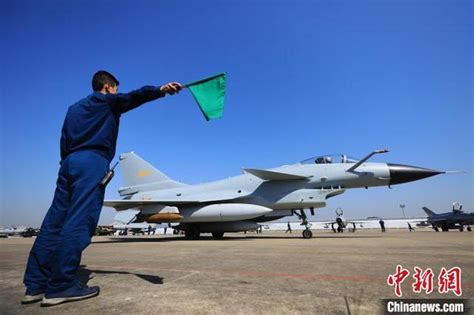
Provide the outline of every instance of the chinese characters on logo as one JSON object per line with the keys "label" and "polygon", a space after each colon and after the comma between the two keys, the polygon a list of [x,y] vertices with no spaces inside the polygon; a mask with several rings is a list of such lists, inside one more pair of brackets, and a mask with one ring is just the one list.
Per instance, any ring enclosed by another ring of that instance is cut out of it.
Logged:
{"label": "chinese characters on logo", "polygon": [[415,273],[413,276],[414,280],[415,278],[415,283],[412,284],[413,292],[417,293],[421,293],[422,289],[423,291],[424,289],[426,294],[430,294],[433,290],[433,279],[434,275],[432,269],[430,268],[426,269],[423,273],[422,269],[418,267],[414,267]]}
{"label": "chinese characters on logo", "polygon": [[395,274],[389,276],[387,280],[387,284],[391,286],[395,286],[395,294],[399,297],[403,296],[402,295],[401,288],[401,284],[409,274],[408,270],[403,268],[401,265],[397,265],[396,272]]}
{"label": "chinese characters on logo", "polygon": [[[437,279],[438,291],[441,294],[452,292],[457,296],[462,296],[461,281],[461,267],[454,267],[448,270],[446,268],[442,267]],[[412,289],[414,293],[421,293],[423,290],[427,295],[434,291],[434,274],[431,268],[424,270],[418,267],[414,267],[414,273],[412,278],[416,281],[412,283]],[[388,276],[387,280],[387,284],[394,287],[395,295],[400,298],[402,295],[401,285],[410,274],[409,269],[404,269],[401,265],[397,265],[395,273]]]}
{"label": "chinese characters on logo", "polygon": [[455,293],[457,296],[461,296],[462,292],[461,287],[461,269],[458,267],[451,268],[450,270],[447,270],[443,267],[438,278],[439,293],[447,293],[451,291]]}

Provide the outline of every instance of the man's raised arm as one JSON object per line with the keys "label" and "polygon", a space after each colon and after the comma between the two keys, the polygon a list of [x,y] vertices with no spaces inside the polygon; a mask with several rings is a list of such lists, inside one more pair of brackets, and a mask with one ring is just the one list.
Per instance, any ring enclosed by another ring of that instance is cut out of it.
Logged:
{"label": "man's raised arm", "polygon": [[165,96],[167,94],[173,95],[179,92],[183,87],[180,83],[176,82],[172,82],[166,84],[159,87],[153,86],[145,86],[139,89],[132,91],[128,93],[118,93],[114,94],[110,93],[105,95],[107,102],[111,106],[113,111],[121,114],[129,111],[143,104]]}

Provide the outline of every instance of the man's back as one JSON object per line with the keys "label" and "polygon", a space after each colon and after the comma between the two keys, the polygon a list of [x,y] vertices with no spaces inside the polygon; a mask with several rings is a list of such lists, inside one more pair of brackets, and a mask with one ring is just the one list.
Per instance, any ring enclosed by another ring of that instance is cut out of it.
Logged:
{"label": "man's back", "polygon": [[95,92],[69,107],[63,126],[61,140],[61,158],[65,159],[70,153],[81,150],[90,150],[99,153],[110,161],[115,154],[116,143],[119,127],[120,113],[114,113],[111,107],[107,102],[106,96],[100,93]]}
{"label": "man's back", "polygon": [[124,113],[133,109],[145,103],[165,96],[164,92],[160,90],[160,87],[149,86],[145,86],[141,88],[128,93],[104,94],[100,92],[95,92],[71,106],[70,106],[63,125],[61,140],[61,159],[64,160],[66,156],[75,151],[86,150],[94,151],[105,157],[110,162],[115,155],[120,116]]}

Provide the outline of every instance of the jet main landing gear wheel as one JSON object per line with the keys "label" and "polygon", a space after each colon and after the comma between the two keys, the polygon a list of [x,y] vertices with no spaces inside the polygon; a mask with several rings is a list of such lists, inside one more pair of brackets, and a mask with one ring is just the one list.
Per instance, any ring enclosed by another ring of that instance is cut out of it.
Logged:
{"label": "jet main landing gear wheel", "polygon": [[302,234],[303,238],[308,239],[312,238],[312,231],[310,229],[307,229],[303,230]]}
{"label": "jet main landing gear wheel", "polygon": [[200,235],[200,231],[198,227],[196,226],[189,226],[185,231],[185,238],[189,240],[195,240],[199,239]]}
{"label": "jet main landing gear wheel", "polygon": [[222,239],[224,234],[224,232],[213,232],[212,235],[214,239]]}

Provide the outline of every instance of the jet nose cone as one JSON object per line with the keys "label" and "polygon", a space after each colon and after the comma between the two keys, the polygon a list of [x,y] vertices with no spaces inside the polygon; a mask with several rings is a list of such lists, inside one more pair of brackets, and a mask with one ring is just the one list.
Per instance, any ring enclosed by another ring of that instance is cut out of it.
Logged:
{"label": "jet nose cone", "polygon": [[445,173],[443,172],[419,167],[397,164],[392,164],[388,163],[389,170],[390,174],[390,185],[394,185],[414,181]]}

